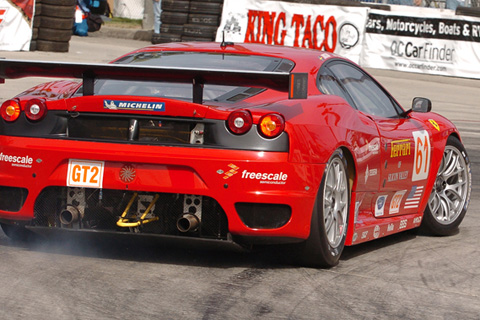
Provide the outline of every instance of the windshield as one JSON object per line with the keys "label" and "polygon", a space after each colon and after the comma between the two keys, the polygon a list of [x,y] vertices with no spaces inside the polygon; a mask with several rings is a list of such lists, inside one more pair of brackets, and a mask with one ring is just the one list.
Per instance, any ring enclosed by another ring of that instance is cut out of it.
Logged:
{"label": "windshield", "polygon": [[[127,56],[115,62],[119,64],[147,65],[151,66],[173,67],[230,70],[288,72],[293,68],[294,64],[288,60],[277,58],[260,56],[196,52],[143,52]],[[186,100],[192,100],[192,84],[141,81],[99,80],[95,86],[95,95],[131,95],[161,97]],[[264,90],[260,88],[237,87],[218,85],[205,85],[203,94],[204,100],[217,101],[228,101],[233,102],[247,98]]]}

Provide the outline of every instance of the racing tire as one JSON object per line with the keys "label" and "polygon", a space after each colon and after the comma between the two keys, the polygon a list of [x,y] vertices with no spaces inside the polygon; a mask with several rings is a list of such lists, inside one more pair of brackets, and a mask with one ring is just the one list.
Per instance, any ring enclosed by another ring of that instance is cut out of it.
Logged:
{"label": "racing tire", "polygon": [[36,41],[37,41],[36,39],[32,39],[30,43],[29,51],[36,51],[37,47]]}
{"label": "racing tire", "polygon": [[54,41],[42,40],[38,39],[37,42],[36,46],[36,50],[40,51],[61,52],[68,52],[69,48],[69,42],[60,42]]}
{"label": "racing tire", "polygon": [[74,19],[73,17],[69,18],[60,18],[43,16],[41,19],[40,23],[40,27],[42,28],[46,28],[64,30],[71,30],[74,24]]}
{"label": "racing tire", "polygon": [[42,17],[41,15],[35,15],[33,19],[32,27],[36,27],[38,28],[40,26]]}
{"label": "racing tire", "polygon": [[190,5],[190,13],[200,14],[204,13],[205,14],[221,14],[222,10],[222,4],[220,3],[211,2],[197,1],[192,1]]}
{"label": "racing tire", "polygon": [[185,24],[183,30],[183,35],[186,36],[196,37],[203,38],[210,38],[213,40],[216,34],[217,28],[216,26],[205,26],[201,25]]}
{"label": "racing tire", "polygon": [[0,223],[1,227],[3,231],[7,237],[14,241],[25,242],[30,241],[34,238],[34,234],[30,231],[25,228],[24,227],[11,224],[4,223]]}
{"label": "racing tire", "polygon": [[59,6],[74,6],[77,4],[77,0],[42,0],[42,4],[54,5]]}
{"label": "racing tire", "polygon": [[182,25],[187,23],[188,19],[188,13],[174,12],[170,12],[162,11],[161,15],[161,19],[162,23]]}
{"label": "racing tire", "polygon": [[162,0],[162,10],[168,11],[189,13],[190,1],[180,0]]}
{"label": "racing tire", "polygon": [[177,34],[181,35],[183,32],[184,25],[167,24],[163,23],[162,24],[160,28],[160,33],[168,33]]}
{"label": "racing tire", "polygon": [[330,158],[325,168],[324,172],[312,213],[310,232],[309,238],[304,242],[298,245],[298,249],[300,263],[305,266],[320,267],[332,267],[337,265],[345,245],[347,230],[350,205],[351,194],[348,175],[348,166],[347,161],[341,149],[337,149]]}
{"label": "racing tire", "polygon": [[75,5],[67,6],[62,6],[47,4],[42,3],[42,17],[44,16],[60,18],[74,18],[75,10]]}
{"label": "racing tire", "polygon": [[448,236],[457,233],[458,227],[464,218],[469,204],[471,192],[471,168],[469,159],[466,151],[462,143],[454,136],[450,136],[447,141],[439,168],[434,186],[428,201],[420,228],[420,231],[431,235],[442,236]]}
{"label": "racing tire", "polygon": [[40,28],[38,32],[38,39],[41,40],[45,40],[61,42],[67,42],[71,39],[72,32],[70,29],[64,30],[56,29],[44,28]]}
{"label": "racing tire", "polygon": [[181,42],[182,40],[182,39],[181,35],[176,34],[162,33],[161,32],[159,39],[157,43],[164,43],[177,42]]}
{"label": "racing tire", "polygon": [[187,36],[181,36],[182,42],[210,42],[214,41],[214,38],[210,37],[210,38],[197,37]]}
{"label": "racing tire", "polygon": [[39,28],[37,27],[33,27],[32,30],[32,36],[31,41],[36,40],[37,40],[39,31]]}
{"label": "racing tire", "polygon": [[191,24],[197,25],[212,26],[219,27],[220,17],[219,15],[201,14],[190,14],[188,19],[188,23]]}

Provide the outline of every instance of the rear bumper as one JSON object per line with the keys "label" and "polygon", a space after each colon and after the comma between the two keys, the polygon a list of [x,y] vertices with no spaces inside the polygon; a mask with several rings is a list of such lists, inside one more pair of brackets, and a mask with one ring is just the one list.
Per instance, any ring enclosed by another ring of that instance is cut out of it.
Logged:
{"label": "rear bumper", "polygon": [[[305,239],[309,236],[311,214],[324,166],[288,162],[288,153],[277,152],[244,151],[201,148],[136,145],[30,138],[0,136],[0,186],[26,189],[28,193],[17,211],[11,207],[0,209],[0,218],[8,220],[22,221],[34,221],[40,194],[47,188],[60,187],[90,189],[157,194],[194,195],[214,199],[225,213],[228,224],[228,233],[235,235],[253,237],[271,237]],[[238,213],[235,206],[239,204],[273,204],[291,208],[291,215],[282,226],[265,228],[250,221],[247,226]],[[89,172],[88,163],[101,164],[102,172]],[[72,171],[72,164],[86,163],[85,169],[81,165]],[[98,182],[101,177],[101,185],[88,185],[90,180]],[[72,185],[72,181],[80,181],[80,186]],[[112,214],[118,217],[122,214],[121,210]]]}

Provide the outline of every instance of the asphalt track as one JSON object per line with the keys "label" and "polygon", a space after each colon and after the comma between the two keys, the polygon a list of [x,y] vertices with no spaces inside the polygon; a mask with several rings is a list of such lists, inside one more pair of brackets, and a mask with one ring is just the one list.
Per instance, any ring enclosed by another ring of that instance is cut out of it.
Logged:
{"label": "asphalt track", "polygon": [[[432,237],[406,232],[346,249],[338,267],[326,270],[292,266],[284,258],[281,250],[264,249],[251,253],[215,251],[186,248],[167,248],[151,243],[119,241],[115,239],[60,239],[29,244],[13,243],[0,231],[0,319],[276,319],[480,319],[480,258],[478,246],[480,235],[480,102],[480,81],[370,70],[405,107],[414,96],[431,97],[434,110],[450,118],[459,128],[471,159],[473,176],[473,192],[470,208],[458,234],[450,237]],[[147,44],[147,42],[74,37],[68,54],[33,52],[18,53],[0,52],[1,57],[24,59],[105,62],[116,56]],[[0,100],[36,83],[36,79],[8,82],[0,87]]]}

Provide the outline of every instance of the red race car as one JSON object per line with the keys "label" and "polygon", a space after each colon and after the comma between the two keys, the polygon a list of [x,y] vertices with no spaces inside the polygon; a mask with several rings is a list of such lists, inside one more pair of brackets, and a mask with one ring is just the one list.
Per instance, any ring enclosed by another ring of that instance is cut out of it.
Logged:
{"label": "red race car", "polygon": [[406,110],[374,79],[357,65],[334,54],[306,49],[250,44],[214,43],[174,43],[147,47],[122,56],[111,64],[87,64],[0,60],[0,78],[7,79],[35,76],[77,78],[38,85],[3,103],[0,110],[0,223],[9,237],[24,237],[31,232],[79,232],[142,233],[167,239],[199,241],[221,245],[290,244],[302,264],[330,267],[338,264],[343,248],[417,227],[435,235],[448,235],[455,232],[465,215],[471,192],[471,171],[469,161],[458,131],[451,122],[431,111],[431,102],[424,98],[414,98],[411,110]]}

